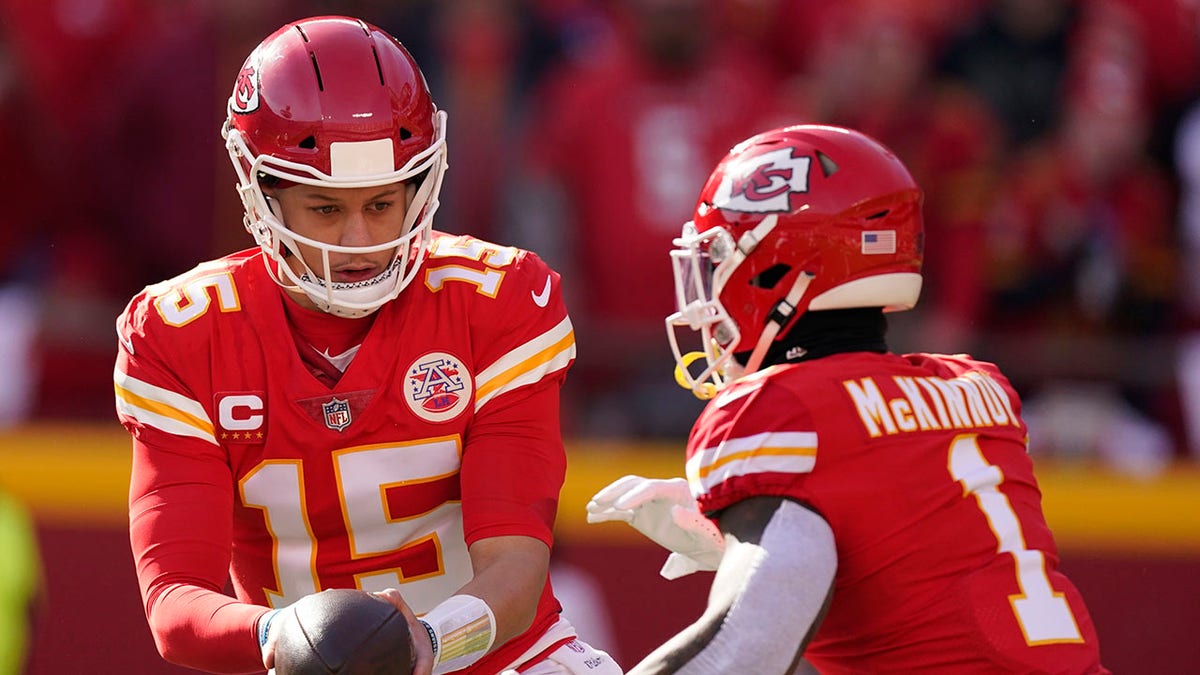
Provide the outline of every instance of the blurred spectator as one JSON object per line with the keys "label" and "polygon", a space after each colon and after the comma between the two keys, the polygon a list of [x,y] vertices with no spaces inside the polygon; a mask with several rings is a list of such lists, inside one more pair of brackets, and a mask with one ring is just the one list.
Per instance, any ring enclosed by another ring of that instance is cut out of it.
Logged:
{"label": "blurred spectator", "polygon": [[[670,267],[660,254],[689,212],[702,180],[694,167],[713,164],[738,138],[779,123],[821,121],[857,127],[895,148],[927,189],[925,213],[931,236],[925,273],[937,282],[916,312],[893,321],[893,341],[1002,359],[1048,418],[1106,409],[1149,433],[1143,447],[1162,448],[1187,434],[1200,449],[1200,338],[1175,346],[1180,324],[1200,335],[1200,275],[1178,273],[1200,262],[1200,227],[1190,215],[1200,192],[1198,113],[1184,114],[1200,93],[1200,5],[1193,0],[627,0],[344,0],[336,5],[390,29],[426,62],[433,92],[460,112],[449,119],[454,151],[446,180],[460,185],[440,214],[450,231],[469,229],[536,250],[563,270],[581,349],[566,395],[568,430],[575,434],[680,436],[700,404],[675,393],[661,319],[670,311]],[[331,11],[324,0],[189,0],[167,4],[151,0],[0,0],[0,138],[12,168],[0,185],[8,206],[0,222],[0,345],[14,358],[0,389],[0,426],[37,418],[109,418],[112,328],[120,303],[145,282],[171,276],[203,258],[241,246],[240,205],[223,185],[226,156],[214,137],[228,93],[222,84],[261,35],[298,16]],[[1059,435],[1048,446],[1096,449],[1097,440]],[[624,298],[615,289],[633,276],[644,291]]]}
{"label": "blurred spectator", "polygon": [[451,196],[438,216],[454,232],[467,232],[490,239],[497,235],[502,211],[502,184],[519,149],[517,141],[518,115],[524,113],[521,103],[528,95],[528,90],[556,48],[552,38],[526,1],[510,0],[461,0],[436,3],[432,34],[436,55],[425,60],[436,65],[434,94],[446,109],[457,111],[448,120],[448,136],[454,138],[448,160],[455,170],[447,172],[447,193]]}
{"label": "blurred spectator", "polygon": [[1172,431],[1161,421],[1169,418],[1172,405],[1170,346],[1176,309],[1177,261],[1173,222],[1174,192],[1168,173],[1148,152],[1151,111],[1147,102],[1143,45],[1126,28],[1128,17],[1111,7],[1089,16],[1073,48],[1058,121],[1053,133],[1021,149],[1006,172],[1000,200],[989,224],[991,291],[984,355],[1005,363],[1017,388],[1034,391],[1028,400],[1032,450],[1063,455],[1100,456],[1123,469],[1150,474],[1162,468],[1175,451]]}
{"label": "blurred spectator", "polygon": [[921,26],[922,50],[937,51],[947,34],[972,20],[989,4],[989,0],[853,0],[846,2],[819,2],[815,0],[715,0],[720,10],[721,39],[740,42],[740,47],[758,53],[757,66],[770,68],[785,76],[801,73],[810,65],[820,50],[817,46],[820,36],[828,31],[831,23],[841,21],[851,7],[854,12],[893,16],[905,23]]}
{"label": "blurred spectator", "polygon": [[1119,22],[1122,31],[1135,37],[1142,48],[1145,73],[1144,93],[1151,122],[1149,149],[1152,156],[1165,165],[1174,161],[1172,145],[1180,118],[1193,97],[1200,93],[1200,4],[1194,0],[1093,0],[1085,6],[1092,13],[1107,13]]}
{"label": "blurred spectator", "polygon": [[1039,138],[1058,126],[1058,111],[1076,17],[1075,2],[1071,0],[993,0],[976,20],[965,24],[957,35],[952,36],[939,63],[943,73],[963,80],[985,99],[1002,122],[1008,144],[1019,146]]}
{"label": "blurred spectator", "polygon": [[[673,310],[671,266],[663,254],[692,210],[706,171],[740,138],[798,116],[785,116],[773,100],[782,85],[774,71],[756,67],[755,59],[717,29],[717,4],[700,0],[624,0],[611,3],[612,37],[549,77],[531,107],[523,144],[528,154],[522,183],[512,194],[511,242],[533,248],[564,272],[565,287],[575,321],[579,355],[567,388],[576,394],[567,411],[571,432],[595,436],[684,436],[700,403],[675,391],[663,320]],[[639,293],[628,294],[629,278],[638,280]]]}
{"label": "blurred spectator", "polygon": [[6,201],[28,203],[36,212],[19,216],[34,235],[38,252],[28,262],[37,267],[32,279],[41,305],[39,394],[34,404],[37,415],[59,417],[111,417],[111,339],[114,318],[126,298],[150,280],[179,273],[211,253],[213,174],[205,148],[217,119],[211,108],[213,80],[210,3],[160,3],[149,0],[50,0],[38,3],[0,0],[0,17],[12,66],[24,78],[26,99],[22,117],[5,130],[21,138],[10,166],[20,166],[22,177],[31,182],[19,198]]}
{"label": "blurred spectator", "polygon": [[933,77],[934,48],[947,29],[938,16],[913,11],[903,3],[855,0],[828,6],[812,41],[810,59],[805,71],[802,97],[812,106],[813,120],[854,128],[885,143],[908,165],[925,192],[924,215],[928,233],[924,272],[927,279],[923,299],[912,316],[898,316],[892,323],[895,344],[951,353],[970,350],[984,299],[982,222],[995,189],[1004,139],[1002,128],[981,98],[958,82]]}
{"label": "blurred spectator", "polygon": [[44,221],[51,201],[41,194],[49,187],[42,179],[33,160],[37,156],[24,124],[35,115],[29,104],[28,84],[20,67],[14,61],[8,36],[0,22],[0,147],[5,148],[5,159],[9,168],[0,184],[0,201],[6,205],[0,215],[0,318],[0,348],[7,358],[5,378],[0,378],[0,428],[24,422],[32,412],[39,379],[36,351],[37,334],[41,320],[39,290],[45,278],[45,256]]}
{"label": "blurred spectator", "polygon": [[355,0],[340,4],[338,12],[349,12],[388,30],[399,39],[421,64],[430,64],[424,71],[434,98],[455,113],[448,117],[447,137],[456,140],[451,146],[445,192],[438,216],[444,231],[473,234],[498,240],[503,185],[514,156],[519,150],[517,133],[531,86],[548,63],[556,59],[564,36],[558,34],[569,18],[558,15],[569,2],[532,2],[528,0],[456,0],[449,2],[434,0]]}
{"label": "blurred spectator", "polygon": [[1200,460],[1200,271],[1200,216],[1200,98],[1187,111],[1179,124],[1174,144],[1175,163],[1180,183],[1179,215],[1181,266],[1186,271],[1180,281],[1181,320],[1184,332],[1179,349],[1178,374],[1184,425],[1191,457]]}
{"label": "blurred spectator", "polygon": [[5,491],[0,489],[0,561],[0,675],[18,675],[25,670],[44,600],[40,555],[32,520],[26,509]]}

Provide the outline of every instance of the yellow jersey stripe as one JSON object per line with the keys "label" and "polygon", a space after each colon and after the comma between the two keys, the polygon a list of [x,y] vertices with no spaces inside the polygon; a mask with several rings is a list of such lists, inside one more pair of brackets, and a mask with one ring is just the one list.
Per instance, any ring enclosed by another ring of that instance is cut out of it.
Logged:
{"label": "yellow jersey stripe", "polygon": [[202,406],[196,400],[134,378],[118,370],[114,370],[114,389],[118,413],[123,416],[171,434],[195,437],[216,444],[214,426]]}
{"label": "yellow jersey stripe", "polygon": [[569,319],[565,317],[556,326],[516,348],[479,373],[476,378],[475,410],[479,409],[495,396],[538,381],[547,374],[567,367],[575,355],[575,346],[573,328]]}
{"label": "yellow jersey stripe", "polygon": [[808,473],[814,468],[818,446],[816,432],[768,432],[751,436],[728,439],[713,447],[702,450],[691,457],[686,464],[686,474],[694,494],[701,494],[730,478],[758,473]]}

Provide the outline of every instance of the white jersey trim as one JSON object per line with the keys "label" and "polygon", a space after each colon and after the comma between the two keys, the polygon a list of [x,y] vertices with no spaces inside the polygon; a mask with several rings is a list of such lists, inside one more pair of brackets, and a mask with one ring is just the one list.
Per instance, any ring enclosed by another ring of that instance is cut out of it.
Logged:
{"label": "white jersey trim", "polygon": [[546,332],[519,346],[503,356],[490,366],[479,373],[475,379],[476,393],[475,410],[479,411],[486,403],[495,397],[523,386],[538,382],[547,375],[567,367],[575,356],[576,352],[572,323],[568,317]]}
{"label": "white jersey trim", "polygon": [[201,404],[193,399],[137,379],[115,368],[114,373],[114,382],[117,410],[119,415],[170,434],[197,438],[219,446],[215,437],[213,424]]}
{"label": "white jersey trim", "polygon": [[816,432],[768,432],[750,436],[726,439],[716,446],[698,451],[686,462],[686,474],[693,494],[697,496],[708,492],[717,485],[735,477],[761,473],[808,473],[814,469],[818,445]]}
{"label": "white jersey trim", "polygon": [[551,647],[554,643],[574,637],[578,637],[574,626],[564,617],[560,614],[556,622],[547,628],[545,632],[524,652],[502,669],[502,673],[514,671],[519,667],[527,664],[529,660]]}

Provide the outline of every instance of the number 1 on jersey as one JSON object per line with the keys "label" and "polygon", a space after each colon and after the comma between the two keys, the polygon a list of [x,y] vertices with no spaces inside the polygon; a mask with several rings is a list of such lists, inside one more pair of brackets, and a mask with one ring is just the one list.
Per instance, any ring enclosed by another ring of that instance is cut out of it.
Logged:
{"label": "number 1 on jersey", "polygon": [[963,485],[964,495],[973,495],[997,539],[999,553],[1012,553],[1016,566],[1017,581],[1022,592],[1009,597],[1013,611],[1027,643],[1032,646],[1046,644],[1084,641],[1064,595],[1054,590],[1047,575],[1044,556],[1041,551],[1027,549],[1021,525],[1009,500],[998,488],[1004,477],[1000,469],[984,458],[975,433],[957,436],[950,446],[949,467],[952,477]]}

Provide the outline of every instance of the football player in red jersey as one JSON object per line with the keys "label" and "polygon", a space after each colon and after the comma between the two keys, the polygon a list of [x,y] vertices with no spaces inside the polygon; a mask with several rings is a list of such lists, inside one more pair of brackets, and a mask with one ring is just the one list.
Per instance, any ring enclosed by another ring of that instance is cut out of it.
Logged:
{"label": "football player in red jersey", "polygon": [[[446,160],[445,113],[435,107],[418,66],[400,43],[377,27],[349,17],[315,17],[283,26],[254,49],[238,74],[223,131],[245,210],[245,225],[259,246],[208,262],[138,294],[117,321],[120,345],[114,374],[118,417],[134,438],[129,509],[131,543],[149,624],[161,654],[171,662],[210,672],[251,673],[273,665],[275,618],[297,599],[326,588],[361,588],[391,599],[409,618],[419,673],[621,673],[610,657],[580,641],[561,611],[548,579],[552,527],[566,464],[559,426],[559,389],[575,354],[572,326],[561,298],[559,276],[531,252],[432,230]],[[237,597],[222,593],[229,580]]]}
{"label": "football player in red jersey", "polygon": [[[697,621],[647,656],[631,673],[790,673],[805,660],[822,673],[1102,673],[1096,633],[1080,593],[1060,571],[1054,541],[1042,512],[1017,394],[995,365],[959,355],[889,353],[884,312],[913,308],[922,286],[922,194],[904,165],[880,143],[854,130],[806,124],[764,132],[739,144],[716,166],[673,252],[678,311],[667,319],[679,380],[709,403],[693,427],[687,446],[686,479],[622,478],[598,493],[588,505],[589,521],[624,520],[673,552],[662,570],[668,579],[698,569],[716,569],[707,609]],[[675,329],[700,331],[701,353],[684,354]]]}

